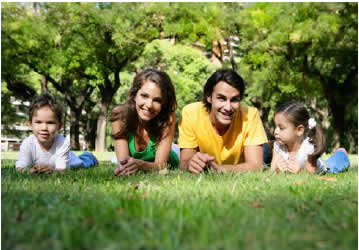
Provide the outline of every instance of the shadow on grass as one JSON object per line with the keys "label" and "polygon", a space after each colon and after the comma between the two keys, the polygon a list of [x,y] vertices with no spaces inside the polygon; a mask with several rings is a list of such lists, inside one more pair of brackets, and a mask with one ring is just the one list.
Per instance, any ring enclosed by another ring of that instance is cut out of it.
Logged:
{"label": "shadow on grass", "polygon": [[[322,241],[324,249],[356,249],[358,231],[357,196],[352,196],[353,192],[352,186],[341,186],[340,191],[333,185],[316,193],[296,184],[290,192],[284,186],[272,191],[262,190],[256,191],[255,187],[249,186],[247,192],[232,194],[224,189],[204,193],[192,188],[187,192],[182,192],[177,199],[173,199],[176,193],[156,191],[150,194],[144,195],[146,189],[141,187],[104,187],[100,190],[88,184],[88,190],[84,184],[80,190],[75,184],[70,188],[64,184],[72,179],[62,175],[61,182],[66,181],[56,187],[52,187],[52,192],[45,189],[39,189],[35,192],[17,187],[8,186],[2,190],[2,249],[104,249],[110,245],[125,249],[177,249],[192,249],[233,249],[233,246],[265,249],[270,244],[275,249],[308,249],[318,248],[317,243]],[[38,180],[49,177],[24,175],[22,179],[18,179],[19,183],[28,180]],[[248,240],[248,235],[255,237],[255,241]],[[7,174],[12,174],[10,169]],[[171,191],[176,192],[174,187]]]}

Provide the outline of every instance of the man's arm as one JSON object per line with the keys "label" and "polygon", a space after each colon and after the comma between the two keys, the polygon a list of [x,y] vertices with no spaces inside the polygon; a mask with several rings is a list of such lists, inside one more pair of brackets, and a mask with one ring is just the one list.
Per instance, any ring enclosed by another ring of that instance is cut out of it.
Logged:
{"label": "man's arm", "polygon": [[245,160],[243,163],[230,165],[229,164],[223,165],[219,165],[215,164],[212,160],[211,165],[212,169],[217,171],[220,172],[234,172],[234,173],[238,172],[257,171],[261,171],[263,168],[263,150],[262,145],[255,145],[251,146],[245,146],[244,149],[244,156]]}

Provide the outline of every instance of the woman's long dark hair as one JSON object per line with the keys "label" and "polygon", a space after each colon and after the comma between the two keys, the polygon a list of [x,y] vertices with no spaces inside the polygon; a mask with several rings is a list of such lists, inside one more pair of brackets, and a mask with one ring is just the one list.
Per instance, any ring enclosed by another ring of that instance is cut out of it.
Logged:
{"label": "woman's long dark hair", "polygon": [[126,138],[126,134],[129,132],[136,134],[139,122],[136,107],[135,99],[138,91],[146,81],[150,81],[156,84],[160,88],[162,97],[161,109],[160,113],[146,124],[146,128],[150,136],[155,139],[157,143],[167,136],[164,132],[165,128],[171,125],[175,121],[171,121],[171,115],[175,112],[177,104],[174,87],[169,76],[164,72],[153,69],[146,69],[135,76],[131,89],[129,90],[125,104],[116,106],[112,111],[110,122],[121,120],[123,123],[122,130],[111,136],[116,139]]}
{"label": "woman's long dark hair", "polygon": [[305,129],[304,138],[308,136],[311,140],[311,142],[314,146],[314,151],[309,158],[315,166],[316,161],[325,150],[326,144],[326,139],[321,128],[318,123],[314,128],[310,129],[308,125],[308,121],[310,117],[308,112],[304,105],[301,104],[294,101],[291,101],[280,105],[276,110],[274,116],[279,113],[285,114],[288,120],[296,127],[300,125],[303,125]]}

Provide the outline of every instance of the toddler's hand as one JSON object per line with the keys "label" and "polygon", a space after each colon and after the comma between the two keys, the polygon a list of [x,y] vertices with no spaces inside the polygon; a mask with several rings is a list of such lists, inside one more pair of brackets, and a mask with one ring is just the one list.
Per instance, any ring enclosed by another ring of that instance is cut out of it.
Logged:
{"label": "toddler's hand", "polygon": [[277,161],[277,166],[280,172],[284,172],[287,171],[288,164],[288,160],[287,162],[281,155],[279,155],[278,162]]}
{"label": "toddler's hand", "polygon": [[295,159],[295,157],[291,157],[293,158],[290,158],[288,164],[287,171],[291,173],[298,173],[300,171],[301,167],[297,162]]}
{"label": "toddler's hand", "polygon": [[44,173],[49,174],[53,173],[54,169],[51,165],[35,165],[31,168],[30,169],[30,173]]}

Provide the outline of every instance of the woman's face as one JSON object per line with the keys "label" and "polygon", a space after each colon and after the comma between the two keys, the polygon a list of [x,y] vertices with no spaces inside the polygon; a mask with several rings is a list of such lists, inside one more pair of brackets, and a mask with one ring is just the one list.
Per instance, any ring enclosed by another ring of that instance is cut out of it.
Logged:
{"label": "woman's face", "polygon": [[147,80],[138,91],[135,98],[136,108],[137,113],[140,120],[147,122],[154,118],[160,113],[162,106],[162,94],[160,89],[157,85],[157,84],[151,81]]}

